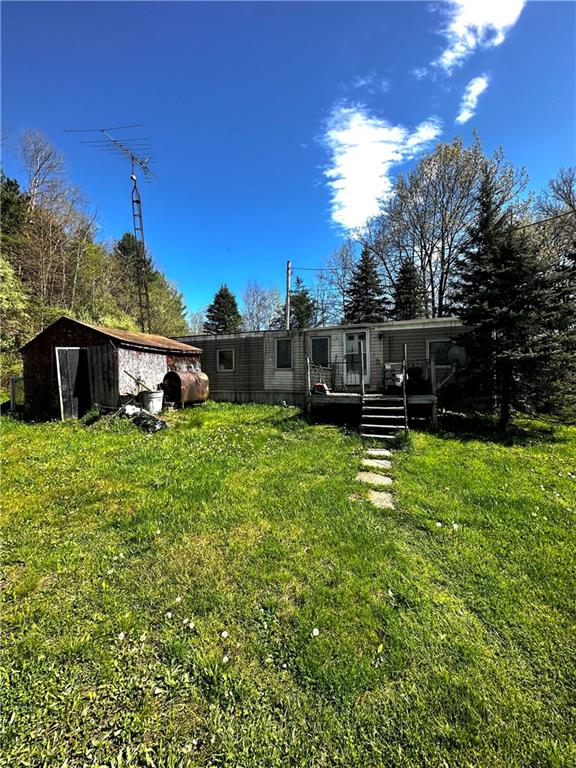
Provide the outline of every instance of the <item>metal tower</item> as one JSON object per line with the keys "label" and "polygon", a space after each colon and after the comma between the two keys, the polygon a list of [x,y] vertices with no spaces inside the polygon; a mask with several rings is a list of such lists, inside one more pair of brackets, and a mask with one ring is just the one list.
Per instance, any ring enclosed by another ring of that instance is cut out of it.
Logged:
{"label": "metal tower", "polygon": [[[134,236],[137,242],[136,280],[138,292],[139,326],[142,332],[150,332],[151,318],[149,294],[149,286],[150,264],[146,252],[143,223],[142,202],[137,180],[136,171],[138,167],[142,172],[146,181],[150,182],[154,176],[148,165],[152,159],[148,153],[150,149],[148,137],[141,137],[126,139],[120,139],[113,136],[110,131],[124,130],[141,127],[139,124],[112,128],[84,129],[73,129],[65,132],[84,132],[99,133],[105,138],[93,139],[82,142],[103,150],[129,159],[131,166],[131,173],[130,178],[132,183],[131,198]],[[141,157],[145,152],[147,157]]]}

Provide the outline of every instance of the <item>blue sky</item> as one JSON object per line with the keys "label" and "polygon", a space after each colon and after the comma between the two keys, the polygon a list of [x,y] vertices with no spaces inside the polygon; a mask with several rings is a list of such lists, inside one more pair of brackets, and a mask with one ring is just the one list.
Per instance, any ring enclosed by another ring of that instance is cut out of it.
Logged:
{"label": "blue sky", "polygon": [[98,210],[102,240],[131,231],[129,168],[121,161],[80,143],[81,135],[63,133],[63,129],[143,123],[135,134],[151,137],[158,180],[142,187],[146,242],[156,262],[182,291],[190,311],[205,306],[223,281],[239,295],[249,278],[268,286],[282,286],[286,259],[298,266],[320,266],[349,229],[371,214],[399,171],[405,170],[438,141],[449,141],[458,134],[469,144],[476,128],[488,153],[501,144],[508,159],[528,169],[532,188],[538,190],[564,166],[575,164],[575,60],[576,4],[569,2],[523,2],[519,0],[438,2],[408,2],[102,2],[3,2],[2,7],[2,72],[3,166],[8,175],[22,177],[13,149],[22,130],[40,129],[66,156],[70,181],[80,187]]}

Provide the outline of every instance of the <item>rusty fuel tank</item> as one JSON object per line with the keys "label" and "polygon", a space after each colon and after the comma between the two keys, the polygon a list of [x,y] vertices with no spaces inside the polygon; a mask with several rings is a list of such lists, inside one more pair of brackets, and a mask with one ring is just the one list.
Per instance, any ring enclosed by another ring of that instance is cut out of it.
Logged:
{"label": "rusty fuel tank", "polygon": [[174,403],[181,406],[188,404],[205,402],[207,400],[209,392],[209,382],[208,377],[204,372],[182,371],[169,371],[164,377],[162,386],[165,401]]}

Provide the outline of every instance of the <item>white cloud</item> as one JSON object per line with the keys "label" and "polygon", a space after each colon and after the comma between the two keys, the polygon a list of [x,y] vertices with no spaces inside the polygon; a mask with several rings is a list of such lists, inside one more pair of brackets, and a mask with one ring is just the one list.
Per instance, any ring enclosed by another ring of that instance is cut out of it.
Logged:
{"label": "white cloud", "polygon": [[412,71],[413,76],[418,80],[424,79],[428,74],[429,73],[427,68],[425,67],[421,67],[413,70]]}
{"label": "white cloud", "polygon": [[388,79],[380,77],[374,72],[370,72],[365,75],[358,75],[354,77],[350,85],[350,88],[358,90],[364,90],[371,94],[379,93],[387,93],[390,88],[390,82]]}
{"label": "white cloud", "polygon": [[480,96],[487,88],[489,84],[489,78],[486,74],[472,79],[468,84],[464,92],[460,106],[460,111],[456,119],[456,123],[463,124],[473,117]]}
{"label": "white cloud", "polygon": [[450,4],[442,4],[442,8],[447,9],[448,22],[443,32],[448,41],[448,46],[434,63],[442,68],[449,74],[477,49],[494,47],[502,43],[511,27],[516,23],[527,0],[450,0]]}
{"label": "white cloud", "polygon": [[338,106],[333,111],[328,123],[324,138],[332,154],[331,166],[325,172],[332,195],[332,220],[347,230],[364,225],[368,218],[377,214],[379,209],[378,201],[390,194],[392,187],[391,171],[396,166],[416,156],[441,134],[441,122],[433,117],[423,122],[412,131],[401,125],[393,125],[382,119],[370,115],[364,106]]}

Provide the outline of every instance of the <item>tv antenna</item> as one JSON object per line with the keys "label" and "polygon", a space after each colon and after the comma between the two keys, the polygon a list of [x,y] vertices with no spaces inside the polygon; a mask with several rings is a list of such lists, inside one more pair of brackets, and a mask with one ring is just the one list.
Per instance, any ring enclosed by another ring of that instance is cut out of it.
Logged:
{"label": "tv antenna", "polygon": [[100,133],[101,137],[86,140],[81,142],[106,152],[130,160],[131,172],[130,178],[132,183],[131,198],[134,236],[137,242],[138,256],[136,265],[137,269],[137,277],[139,320],[141,332],[150,332],[151,318],[148,279],[149,266],[147,261],[143,225],[142,202],[137,180],[137,170],[141,171],[146,182],[151,182],[155,176],[150,169],[149,164],[153,159],[150,155],[151,148],[148,137],[135,137],[127,138],[114,136],[111,132],[122,131],[142,127],[141,124],[92,129],[68,129],[63,132],[78,133]]}

